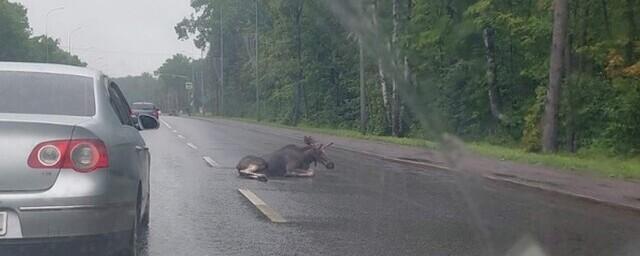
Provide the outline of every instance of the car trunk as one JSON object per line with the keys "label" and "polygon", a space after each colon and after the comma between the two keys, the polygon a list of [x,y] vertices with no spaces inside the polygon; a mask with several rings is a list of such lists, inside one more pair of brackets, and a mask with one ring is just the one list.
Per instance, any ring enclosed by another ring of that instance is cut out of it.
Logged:
{"label": "car trunk", "polygon": [[[11,120],[3,119],[0,114],[0,154],[0,191],[24,191],[45,190],[51,187],[55,183],[60,169],[35,169],[28,166],[27,161],[30,154],[36,145],[46,141],[70,139],[72,135],[75,124],[87,118],[61,117],[47,122],[46,119],[51,119],[51,117],[36,115],[30,118],[21,120],[22,115],[12,115]],[[31,120],[41,120],[39,121],[29,121]]]}

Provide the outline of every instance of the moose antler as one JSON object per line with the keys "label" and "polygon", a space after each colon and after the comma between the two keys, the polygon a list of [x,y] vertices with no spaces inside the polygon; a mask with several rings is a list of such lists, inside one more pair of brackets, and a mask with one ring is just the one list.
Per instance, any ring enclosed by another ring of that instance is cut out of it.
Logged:
{"label": "moose antler", "polygon": [[333,142],[330,143],[321,147],[323,149],[324,149],[328,148],[334,144]]}

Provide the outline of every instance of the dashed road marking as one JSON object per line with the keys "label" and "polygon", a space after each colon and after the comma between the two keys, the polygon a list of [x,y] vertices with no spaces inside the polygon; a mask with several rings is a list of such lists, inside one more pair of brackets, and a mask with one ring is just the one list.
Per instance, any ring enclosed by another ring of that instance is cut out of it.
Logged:
{"label": "dashed road marking", "polygon": [[167,123],[166,121],[162,120],[161,121],[167,128],[172,129],[172,126]]}
{"label": "dashed road marking", "polygon": [[187,143],[187,146],[191,147],[192,149],[196,150],[199,148],[197,146],[191,143]]}
{"label": "dashed road marking", "polygon": [[174,133],[175,133],[179,132],[176,130],[171,131]]}
{"label": "dashed road marking", "polygon": [[210,157],[206,156],[203,156],[203,159],[209,166],[214,167],[220,166],[217,162]]}
{"label": "dashed road marking", "polygon": [[251,191],[247,189],[238,189],[239,192],[246,198],[263,214],[273,223],[285,223],[287,222],[281,215],[268,205],[256,195]]}
{"label": "dashed road marking", "polygon": [[185,139],[185,137],[183,135],[179,134],[176,136],[181,139]]}

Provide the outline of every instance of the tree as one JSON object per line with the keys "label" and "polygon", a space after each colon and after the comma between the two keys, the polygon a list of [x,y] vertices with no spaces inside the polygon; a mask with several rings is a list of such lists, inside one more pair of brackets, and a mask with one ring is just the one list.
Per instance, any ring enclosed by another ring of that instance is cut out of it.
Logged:
{"label": "tree", "polygon": [[[380,56],[376,56],[376,72],[374,76],[376,85],[380,87],[375,89],[379,89],[380,96],[382,101],[381,108],[383,113],[381,122],[383,126],[383,130],[386,130],[387,126],[391,123],[391,114],[390,95],[387,83],[387,77],[385,76],[385,72],[383,64],[383,60]],[[378,7],[379,5],[379,0],[372,0],[370,4],[370,15],[371,24],[373,32],[372,39],[381,42],[381,44],[389,47],[390,49],[390,44],[381,35],[381,26],[379,21],[380,11]]]}
{"label": "tree", "polygon": [[294,102],[292,114],[292,124],[297,125],[302,114],[304,91],[303,78],[304,80],[304,71],[302,57],[302,16],[304,5],[304,0],[293,0],[292,7],[292,11],[293,19],[295,30],[295,43],[297,66],[297,72],[295,80],[294,91]]}
{"label": "tree", "polygon": [[[16,3],[11,3],[6,0],[0,0],[0,31],[0,61],[39,62],[44,62],[82,66],[88,65],[83,62],[76,56],[70,54],[59,47],[59,41],[49,37],[43,36],[32,36],[31,31],[26,14],[27,10],[20,4]],[[50,49],[50,58],[47,60],[46,48]]]}
{"label": "tree", "polygon": [[161,67],[156,70],[155,73],[166,87],[165,86],[163,95],[166,95],[167,99],[167,107],[171,110],[177,110],[175,111],[186,110],[190,107],[190,99],[185,84],[193,81],[193,71],[192,60],[187,56],[180,54],[176,54],[171,58],[166,60]]}
{"label": "tree", "polygon": [[[392,79],[391,102],[391,128],[393,136],[400,136],[401,130],[401,112],[400,108],[401,108],[399,83],[397,75],[395,73]],[[398,43],[400,20],[400,0],[393,0],[392,7],[393,24],[392,39],[392,52],[397,53],[399,45]],[[394,54],[393,58],[393,62],[394,70],[399,70],[398,68],[399,64],[397,63],[399,55]]]}
{"label": "tree", "polygon": [[549,84],[545,104],[545,109],[543,123],[542,148],[544,152],[553,152],[557,151],[558,118],[558,114],[563,71],[565,67],[564,62],[565,48],[567,43],[568,25],[568,0],[554,0],[553,13],[554,11],[553,30],[553,34],[551,50],[549,74]]}
{"label": "tree", "polygon": [[27,55],[28,49],[28,40],[30,36],[30,30],[26,14],[26,9],[21,5],[17,3],[11,3],[6,0],[0,0],[0,27],[0,60],[11,61],[17,61],[23,59]]}
{"label": "tree", "polygon": [[498,97],[497,78],[497,66],[495,56],[495,30],[489,25],[484,28],[482,32],[485,49],[486,60],[487,64],[486,65],[487,87],[489,100],[490,110],[491,113],[494,118],[499,121],[503,120],[503,116],[500,112]]}
{"label": "tree", "polygon": [[365,68],[363,39],[360,37],[358,38],[359,58],[360,94],[359,96],[360,108],[360,130],[363,135],[367,132],[368,121],[367,100],[367,96],[365,84]]}
{"label": "tree", "polygon": [[635,57],[635,43],[638,38],[638,31],[635,12],[635,8],[639,5],[638,4],[637,0],[626,0],[625,15],[627,20],[628,26],[628,40],[626,46],[625,52],[626,56],[627,64],[632,64]]}
{"label": "tree", "polygon": [[[637,0],[594,0],[572,1],[566,8],[567,18],[577,22],[567,23],[563,38],[571,37],[571,43],[564,42],[563,51],[556,51],[557,41],[552,1],[494,0],[359,0],[341,1],[268,0],[259,3],[260,21],[255,20],[256,0],[193,0],[194,14],[176,25],[176,31],[182,39],[193,37],[195,45],[206,51],[205,72],[209,111],[218,112],[222,96],[220,92],[220,67],[224,64],[225,74],[224,99],[225,115],[255,118],[260,103],[260,114],[265,120],[291,124],[301,123],[347,129],[362,129],[370,134],[439,138],[444,131],[467,139],[517,145],[532,150],[542,150],[543,138],[553,137],[554,145],[566,145],[569,151],[605,146],[613,152],[639,152],[638,126],[633,123],[638,119],[640,63],[638,50],[630,46],[637,45]],[[252,37],[257,24],[260,30],[260,100],[256,97],[255,68]],[[224,62],[220,61],[221,36],[224,36]],[[542,136],[545,129],[554,131],[552,136]]]}

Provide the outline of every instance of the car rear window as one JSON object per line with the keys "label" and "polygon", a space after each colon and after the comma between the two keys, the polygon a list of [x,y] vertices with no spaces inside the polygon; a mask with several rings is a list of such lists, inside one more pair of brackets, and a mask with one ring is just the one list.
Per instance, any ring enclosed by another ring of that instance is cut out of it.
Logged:
{"label": "car rear window", "polygon": [[152,110],[154,109],[154,105],[149,103],[133,103],[132,106],[133,109],[146,110]]}
{"label": "car rear window", "polygon": [[95,101],[93,85],[93,78],[71,75],[29,72],[0,71],[0,113],[39,114],[82,116],[91,116],[95,115]]}

